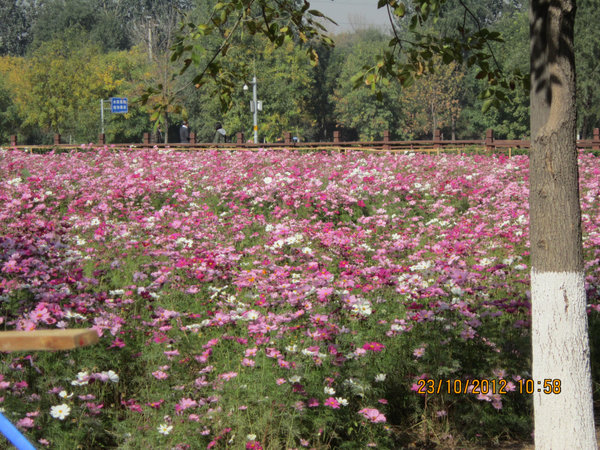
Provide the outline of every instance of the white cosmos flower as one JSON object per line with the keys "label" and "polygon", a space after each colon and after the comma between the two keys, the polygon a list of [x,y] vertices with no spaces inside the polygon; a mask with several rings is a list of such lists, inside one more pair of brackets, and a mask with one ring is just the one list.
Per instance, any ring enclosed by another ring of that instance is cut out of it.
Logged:
{"label": "white cosmos flower", "polygon": [[344,398],[340,397],[336,397],[337,402],[342,406],[347,406],[348,404],[348,400]]}
{"label": "white cosmos flower", "polygon": [[325,387],[324,388],[324,393],[328,395],[334,395],[336,391],[332,388],[327,386]]}
{"label": "white cosmos flower", "polygon": [[377,374],[375,377],[375,381],[378,382],[382,382],[386,380],[386,374],[382,373],[381,374]]}
{"label": "white cosmos flower", "polygon": [[269,184],[274,180],[270,177],[265,177],[263,180],[265,184]]}
{"label": "white cosmos flower", "polygon": [[161,434],[165,435],[169,435],[173,429],[173,426],[165,423],[163,423],[157,427],[158,432]]}
{"label": "white cosmos flower", "polygon": [[69,416],[71,409],[68,405],[64,404],[53,406],[52,406],[50,411],[50,415],[54,418],[56,418],[60,420],[64,420],[67,416]]}
{"label": "white cosmos flower", "polygon": [[108,378],[111,382],[117,383],[119,380],[119,376],[113,370],[109,370],[106,374],[107,374]]}
{"label": "white cosmos flower", "polygon": [[85,371],[84,371],[77,373],[77,379],[72,381],[71,382],[72,385],[76,386],[87,385],[89,381],[89,372]]}

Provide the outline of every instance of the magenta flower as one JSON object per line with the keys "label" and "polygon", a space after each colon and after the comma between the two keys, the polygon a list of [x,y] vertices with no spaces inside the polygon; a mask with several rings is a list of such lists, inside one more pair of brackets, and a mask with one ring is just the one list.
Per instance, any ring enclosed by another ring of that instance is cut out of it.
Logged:
{"label": "magenta flower", "polygon": [[330,397],[324,401],[324,406],[328,406],[334,409],[339,409],[340,407],[340,405],[338,401],[333,397]]}
{"label": "magenta flower", "polygon": [[365,350],[367,350],[375,352],[380,352],[386,347],[382,344],[377,342],[368,342],[364,344],[362,348]]}

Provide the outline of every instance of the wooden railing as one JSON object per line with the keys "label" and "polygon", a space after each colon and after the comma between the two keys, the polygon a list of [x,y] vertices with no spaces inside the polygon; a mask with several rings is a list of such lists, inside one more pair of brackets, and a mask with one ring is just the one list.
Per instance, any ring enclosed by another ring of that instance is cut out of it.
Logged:
{"label": "wooden railing", "polygon": [[[163,148],[167,147],[172,148],[196,150],[201,149],[220,149],[255,150],[261,148],[283,148],[303,150],[326,150],[343,151],[354,149],[366,151],[381,152],[413,151],[418,152],[461,152],[471,148],[484,149],[489,152],[510,152],[520,149],[528,149],[530,145],[530,140],[505,140],[495,139],[493,130],[487,130],[485,138],[478,140],[442,140],[438,129],[431,140],[399,141],[391,141],[389,131],[385,131],[381,141],[340,141],[340,131],[333,131],[333,142],[295,142],[292,138],[290,133],[285,133],[282,142],[256,144],[245,141],[243,133],[237,133],[235,142],[217,144],[197,142],[193,132],[190,137],[190,143],[171,143],[165,144],[152,141],[150,133],[144,133],[143,143],[121,143],[109,144],[117,148],[145,148],[152,147]],[[20,145],[17,140],[17,136],[10,136],[10,148],[33,150],[68,149],[89,148],[90,144],[68,144],[62,143],[60,135],[55,135],[53,145]],[[600,129],[596,128],[593,132],[593,139],[577,140],[577,146],[581,149],[600,151]],[[93,147],[107,145],[105,135],[101,134]]]}

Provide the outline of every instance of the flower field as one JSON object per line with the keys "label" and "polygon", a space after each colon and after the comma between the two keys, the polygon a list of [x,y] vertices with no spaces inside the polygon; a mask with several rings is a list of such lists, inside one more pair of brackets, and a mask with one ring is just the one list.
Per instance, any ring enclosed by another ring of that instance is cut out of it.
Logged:
{"label": "flower field", "polygon": [[[99,344],[71,351],[1,354],[0,407],[36,446],[61,449],[82,448],[242,448],[255,449],[399,447],[454,444],[531,438],[531,400],[522,387],[530,372],[527,157],[340,153],[305,153],[286,151],[226,152],[90,149],[80,152],[38,155],[9,150],[0,150],[0,319],[5,329],[95,328],[101,336]],[[599,158],[582,154],[580,159],[584,236],[590,321],[594,332],[600,273]],[[489,389],[473,392],[473,380],[488,381]]]}

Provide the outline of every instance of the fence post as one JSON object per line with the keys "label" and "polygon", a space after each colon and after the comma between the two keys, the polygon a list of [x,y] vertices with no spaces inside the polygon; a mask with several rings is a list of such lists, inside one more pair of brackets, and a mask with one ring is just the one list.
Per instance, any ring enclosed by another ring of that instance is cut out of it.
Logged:
{"label": "fence post", "polygon": [[389,144],[390,140],[390,132],[389,130],[385,130],[383,131],[383,135],[384,147],[383,145],[384,150],[390,150],[391,148]]}
{"label": "fence post", "polygon": [[242,132],[237,132],[236,135],[236,142],[239,146],[239,144],[244,144],[244,133]]}
{"label": "fence post", "polygon": [[[333,130],[333,143],[335,144],[339,144],[340,142],[340,132],[339,130],[335,130],[334,132]],[[344,152],[342,149],[338,148],[338,152]]]}
{"label": "fence post", "polygon": [[105,145],[106,143],[105,135],[104,133],[100,133],[98,136],[98,144],[101,145]]}
{"label": "fence post", "polygon": [[189,137],[190,141],[189,140],[190,144],[196,144],[196,136],[194,132],[191,132]]}
{"label": "fence post", "polygon": [[493,129],[488,129],[486,132],[485,142],[485,146],[487,151],[493,151],[495,150],[494,139],[494,133]]}
{"label": "fence post", "polygon": [[290,145],[292,143],[291,134],[290,132],[284,132],[284,142],[286,145]]}
{"label": "fence post", "polygon": [[592,149],[595,150],[600,150],[600,128],[594,128],[593,133]]}
{"label": "fence post", "polygon": [[434,144],[433,142],[433,147],[436,151],[437,154],[440,146],[441,138],[441,132],[439,129],[435,129],[434,132],[433,138]]}
{"label": "fence post", "polygon": [[146,132],[144,132],[143,135],[143,145],[148,146],[152,143],[150,141],[151,139],[150,133]]}
{"label": "fence post", "polygon": [[10,135],[10,146],[15,147],[18,145],[18,140],[17,135]]}
{"label": "fence post", "polygon": [[55,134],[54,137],[54,145],[60,145],[61,143],[61,135],[59,134]]}

